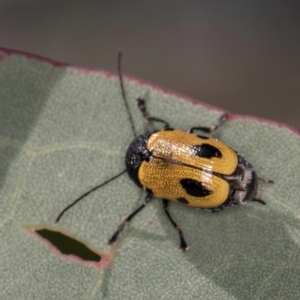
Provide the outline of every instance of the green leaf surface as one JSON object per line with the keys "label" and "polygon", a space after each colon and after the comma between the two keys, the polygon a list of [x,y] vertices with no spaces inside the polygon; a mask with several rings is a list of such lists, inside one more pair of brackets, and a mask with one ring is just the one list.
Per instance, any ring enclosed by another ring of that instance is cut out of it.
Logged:
{"label": "green leaf surface", "polygon": [[[273,180],[275,184],[265,187],[260,197],[268,202],[266,206],[254,202],[215,214],[171,203],[170,211],[175,220],[180,223],[190,247],[187,253],[180,252],[177,233],[166,218],[160,200],[154,200],[124,229],[115,248],[108,247],[107,242],[123,217],[139,206],[146,195],[125,175],[92,194],[66,213],[58,225],[53,225],[58,213],[67,205],[90,188],[108,179],[124,169],[124,154],[133,137],[121,95],[119,82],[116,75],[101,71],[91,71],[58,64],[20,53],[0,50],[0,229],[1,238],[0,255],[0,299],[215,299],[300,299],[300,142],[299,133],[279,124],[255,119],[231,116],[230,120],[216,132],[215,136],[239,151],[254,165],[260,177]],[[135,104],[135,98],[146,98],[148,108],[152,115],[169,121],[171,126],[185,130],[193,126],[209,126],[215,124],[222,112],[204,105],[192,103],[183,97],[139,81],[126,78],[124,84],[137,132],[142,133],[147,129]],[[71,259],[58,253],[28,230],[28,226],[40,226],[42,224],[68,232],[91,245],[101,253],[110,253],[114,264],[101,268]]]}

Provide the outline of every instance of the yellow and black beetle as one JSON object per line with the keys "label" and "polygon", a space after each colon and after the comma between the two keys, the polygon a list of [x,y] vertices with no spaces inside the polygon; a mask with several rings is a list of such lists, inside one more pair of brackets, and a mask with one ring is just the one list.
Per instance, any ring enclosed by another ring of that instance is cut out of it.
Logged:
{"label": "yellow and black beetle", "polygon": [[65,212],[90,193],[112,181],[125,173],[141,188],[147,193],[144,203],[123,220],[116,231],[109,240],[109,244],[114,244],[127,223],[148,204],[153,197],[161,198],[164,210],[168,218],[179,234],[180,242],[180,248],[185,251],[188,247],[180,227],[173,219],[168,210],[168,201],[174,201],[191,207],[207,209],[214,211],[240,204],[244,204],[249,201],[255,201],[265,204],[263,200],[255,198],[257,193],[258,179],[266,183],[271,181],[259,179],[252,165],[239,153],[224,143],[216,139],[193,133],[198,130],[207,133],[212,133],[227,120],[227,115],[222,115],[217,124],[211,127],[193,127],[186,132],[171,128],[166,121],[152,116],[147,112],[144,100],[138,99],[137,104],[146,122],[155,122],[163,124],[161,131],[147,132],[137,136],[126,98],[121,70],[121,53],[118,54],[118,71],[122,95],[135,138],[128,148],[125,160],[126,169],[120,173],[82,195],[62,211],[56,219],[56,224]]}

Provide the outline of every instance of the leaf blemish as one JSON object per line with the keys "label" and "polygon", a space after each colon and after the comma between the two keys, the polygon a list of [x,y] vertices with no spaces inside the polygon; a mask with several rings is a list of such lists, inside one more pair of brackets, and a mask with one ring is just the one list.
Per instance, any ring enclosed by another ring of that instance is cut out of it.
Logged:
{"label": "leaf blemish", "polygon": [[99,269],[103,269],[108,266],[112,265],[113,253],[106,252],[100,253],[99,251],[92,249],[93,247],[88,246],[87,243],[77,238],[71,234],[61,230],[54,229],[48,226],[26,226],[29,231],[37,237],[43,242],[47,244],[60,258],[65,259],[69,259],[74,260],[81,263],[89,264],[95,266]]}

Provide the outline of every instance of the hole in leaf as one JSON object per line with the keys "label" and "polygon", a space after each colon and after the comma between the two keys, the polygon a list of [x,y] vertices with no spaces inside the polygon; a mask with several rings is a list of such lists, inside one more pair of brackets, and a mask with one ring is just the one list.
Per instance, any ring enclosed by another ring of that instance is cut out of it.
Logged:
{"label": "hole in leaf", "polygon": [[35,232],[40,236],[45,239],[58,249],[62,254],[67,255],[72,255],[80,259],[85,261],[100,262],[101,256],[97,253],[93,251],[83,243],[71,237],[64,234],[64,233],[43,228],[44,229],[35,229]]}

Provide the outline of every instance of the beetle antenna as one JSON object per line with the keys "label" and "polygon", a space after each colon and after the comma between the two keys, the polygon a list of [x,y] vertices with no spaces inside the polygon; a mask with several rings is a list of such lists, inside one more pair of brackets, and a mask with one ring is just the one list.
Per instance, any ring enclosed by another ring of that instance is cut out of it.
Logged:
{"label": "beetle antenna", "polygon": [[128,102],[127,100],[125,91],[124,86],[122,72],[121,65],[122,55],[122,51],[119,51],[118,56],[118,72],[120,84],[122,95],[129,118],[129,119],[131,126],[132,131],[134,135],[134,137],[137,137],[136,131],[134,125],[132,116],[129,109]]}
{"label": "beetle antenna", "polygon": [[81,200],[87,196],[91,193],[103,186],[114,180],[122,175],[128,171],[126,169],[124,170],[118,174],[109,179],[103,183],[99,184],[101,185],[96,186],[87,192],[82,195],[66,207],[62,210],[56,219],[55,223],[58,223],[63,215],[64,215],[64,213],[76,204]]}

